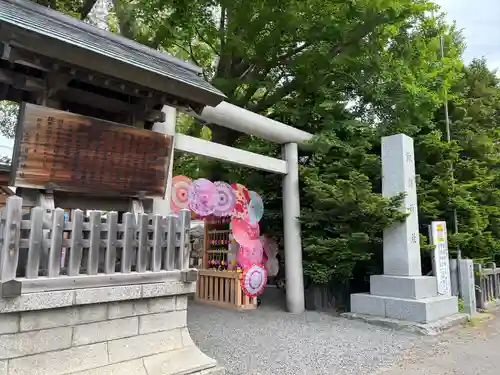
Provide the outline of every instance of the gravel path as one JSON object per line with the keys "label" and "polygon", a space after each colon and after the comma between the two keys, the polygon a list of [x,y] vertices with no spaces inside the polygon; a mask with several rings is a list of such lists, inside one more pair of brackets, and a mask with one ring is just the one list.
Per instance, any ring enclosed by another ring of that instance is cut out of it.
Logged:
{"label": "gravel path", "polygon": [[375,375],[427,375],[431,374],[440,375],[496,375],[500,374],[498,358],[498,354],[500,347],[500,318],[483,323],[476,327],[471,327],[446,334],[433,340],[428,339],[408,351],[403,359],[389,369],[378,371]]}
{"label": "gravel path", "polygon": [[279,290],[267,289],[262,306],[255,311],[241,312],[191,303],[188,310],[188,324],[192,337],[202,350],[225,366],[227,375],[342,375],[346,374],[367,375],[379,369],[388,367],[396,360],[402,357],[404,351],[414,346],[422,338],[402,332],[398,332],[316,312],[308,312],[299,316],[291,315],[279,309],[276,304],[282,299]]}

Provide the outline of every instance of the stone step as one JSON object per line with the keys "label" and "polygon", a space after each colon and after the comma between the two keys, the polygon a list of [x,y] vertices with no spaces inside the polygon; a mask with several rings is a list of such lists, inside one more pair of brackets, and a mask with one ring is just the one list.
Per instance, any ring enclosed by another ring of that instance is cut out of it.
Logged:
{"label": "stone step", "polygon": [[437,296],[419,299],[412,299],[382,296],[367,294],[351,294],[351,312],[355,313],[416,322],[421,323],[429,323],[454,314],[458,313],[458,302],[457,297]]}
{"label": "stone step", "polygon": [[68,375],[224,375],[224,369],[216,366],[216,361],[203,354],[198,348],[193,346],[181,349],[132,360],[109,365],[79,372],[74,372]]}
{"label": "stone step", "polygon": [[437,289],[437,282],[436,277],[424,276],[400,276],[378,275],[372,275],[370,278],[370,293],[373,295],[392,297],[414,299],[421,299],[435,296],[438,294]]}

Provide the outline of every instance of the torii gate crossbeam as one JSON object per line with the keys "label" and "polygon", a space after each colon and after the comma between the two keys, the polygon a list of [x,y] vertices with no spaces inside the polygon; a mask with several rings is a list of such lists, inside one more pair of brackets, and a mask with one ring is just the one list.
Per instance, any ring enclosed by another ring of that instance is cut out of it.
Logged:
{"label": "torii gate crossbeam", "polygon": [[[311,140],[313,136],[308,133],[270,119],[226,102],[222,102],[215,107],[206,106],[200,116],[196,116],[204,121],[268,140],[282,145],[282,160],[265,156],[180,134],[175,134],[175,109],[170,107],[163,107],[166,114],[166,123],[156,123],[153,130],[175,135],[175,149],[181,151],[284,175],[283,176],[283,213],[286,285],[286,299],[288,311],[292,313],[301,313],[305,310],[300,224],[298,219],[300,215],[300,204],[298,158],[298,144]],[[168,209],[170,193],[168,193],[164,202],[164,207]],[[171,176],[169,176],[168,191],[170,187]]]}

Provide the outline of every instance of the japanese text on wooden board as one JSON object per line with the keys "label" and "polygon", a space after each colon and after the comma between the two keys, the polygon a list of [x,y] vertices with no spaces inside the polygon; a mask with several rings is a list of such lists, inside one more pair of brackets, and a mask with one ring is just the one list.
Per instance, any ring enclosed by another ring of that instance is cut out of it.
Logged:
{"label": "japanese text on wooden board", "polygon": [[164,196],[168,163],[174,138],[156,132],[124,126],[119,124],[35,105],[22,103],[16,134],[13,169],[11,173],[11,184],[21,187],[90,193],[99,195],[118,194],[126,196]]}

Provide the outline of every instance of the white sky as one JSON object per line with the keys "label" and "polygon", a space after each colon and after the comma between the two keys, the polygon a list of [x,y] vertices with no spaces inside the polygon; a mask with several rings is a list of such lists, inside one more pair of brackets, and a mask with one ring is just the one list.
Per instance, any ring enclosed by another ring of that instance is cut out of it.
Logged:
{"label": "white sky", "polygon": [[452,22],[456,21],[457,27],[461,29],[466,40],[467,48],[465,52],[464,57],[466,63],[470,62],[473,58],[485,57],[490,68],[500,70],[500,0],[434,0],[435,3],[439,4],[447,15],[448,21]]}

